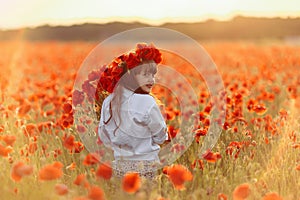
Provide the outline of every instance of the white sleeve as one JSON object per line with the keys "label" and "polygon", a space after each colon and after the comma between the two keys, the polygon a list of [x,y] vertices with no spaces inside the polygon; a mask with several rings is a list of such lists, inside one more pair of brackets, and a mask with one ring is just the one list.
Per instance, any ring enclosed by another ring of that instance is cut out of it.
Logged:
{"label": "white sleeve", "polygon": [[103,123],[104,117],[104,111],[105,107],[105,103],[104,101],[102,107],[101,111],[100,120],[98,128],[98,134],[100,139],[106,147],[112,148],[111,147],[111,141],[108,133],[105,128],[104,121]]}
{"label": "white sleeve", "polygon": [[161,144],[167,139],[167,127],[163,117],[157,105],[156,104],[150,109],[149,114],[149,122],[148,126],[151,132],[154,143]]}
{"label": "white sleeve", "polygon": [[107,132],[104,127],[105,126],[101,126],[100,123],[98,129],[98,134],[100,139],[106,147],[111,148],[111,141]]}

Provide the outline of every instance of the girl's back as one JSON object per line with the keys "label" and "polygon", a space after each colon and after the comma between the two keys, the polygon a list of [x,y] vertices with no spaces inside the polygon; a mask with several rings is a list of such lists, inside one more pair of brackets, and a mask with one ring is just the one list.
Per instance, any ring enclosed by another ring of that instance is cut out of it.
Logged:
{"label": "girl's back", "polygon": [[134,160],[158,160],[157,154],[160,148],[158,144],[159,144],[165,141],[166,137],[165,131],[166,125],[162,117],[154,98],[152,96],[145,94],[138,94],[124,88],[121,101],[120,112],[115,114],[112,106],[112,116],[118,116],[111,119],[105,126],[105,122],[110,118],[110,103],[113,96],[111,95],[104,100],[102,109],[100,126],[103,132],[105,132],[106,137],[101,138],[105,144],[109,144],[114,151],[115,159]]}

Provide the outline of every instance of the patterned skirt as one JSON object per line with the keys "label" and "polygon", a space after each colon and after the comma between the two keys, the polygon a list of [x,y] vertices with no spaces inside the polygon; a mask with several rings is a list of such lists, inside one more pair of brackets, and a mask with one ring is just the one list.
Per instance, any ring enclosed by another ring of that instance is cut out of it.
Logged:
{"label": "patterned skirt", "polygon": [[157,161],[141,160],[115,160],[112,165],[113,169],[113,173],[115,177],[122,178],[126,173],[130,172],[134,172],[139,173],[140,176],[149,179],[154,179],[156,175],[157,171],[157,167],[159,163]]}

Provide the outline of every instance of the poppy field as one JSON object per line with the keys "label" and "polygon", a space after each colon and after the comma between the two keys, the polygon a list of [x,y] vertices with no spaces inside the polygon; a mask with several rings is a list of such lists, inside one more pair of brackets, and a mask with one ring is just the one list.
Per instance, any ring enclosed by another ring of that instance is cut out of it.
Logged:
{"label": "poppy field", "polygon": [[[76,126],[74,118],[74,107],[83,101],[85,91],[75,91],[73,87],[79,68],[86,57],[98,43],[74,41],[72,42],[50,41],[30,42],[21,40],[1,41],[0,74],[0,184],[0,199],[88,199],[92,200],[105,199],[149,199],[153,200],[200,199],[236,200],[247,199],[259,199],[264,200],[273,199],[300,199],[300,88],[300,46],[287,44],[281,41],[206,41],[200,42],[215,63],[222,78],[225,90],[222,94],[225,98],[226,114],[220,137],[214,147],[201,156],[197,153],[211,123],[209,119],[211,108],[210,95],[203,81],[197,87],[197,102],[190,102],[199,106],[199,113],[184,113],[187,117],[194,116],[197,122],[192,130],[194,137],[190,146],[173,143],[172,153],[184,152],[175,162],[159,170],[155,180],[146,180],[133,173],[128,173],[121,179],[112,176],[113,170],[108,163],[99,162],[99,157],[104,156],[105,152],[89,152],[79,134],[88,134],[89,129],[83,126]],[[165,115],[170,138],[176,138],[180,124],[179,116],[181,111],[175,98],[162,88],[156,87],[153,92],[165,107]],[[178,62],[177,70],[193,80],[193,74],[184,62]],[[94,80],[98,73],[91,73],[87,80]],[[94,121],[84,118],[86,127]],[[174,59],[169,55],[164,58],[164,62]],[[101,141],[96,140],[97,144],[101,145]]]}

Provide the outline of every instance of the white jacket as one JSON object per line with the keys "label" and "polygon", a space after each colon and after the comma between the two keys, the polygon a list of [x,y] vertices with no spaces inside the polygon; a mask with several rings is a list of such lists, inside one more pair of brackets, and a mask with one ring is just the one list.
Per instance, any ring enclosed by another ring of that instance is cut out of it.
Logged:
{"label": "white jacket", "polygon": [[150,160],[159,161],[158,153],[161,147],[157,144],[162,144],[167,138],[167,129],[166,124],[154,98],[147,94],[138,94],[124,88],[123,90],[120,114],[121,120],[121,124],[118,129],[117,127],[120,123],[117,116],[113,116],[107,124],[103,123],[108,120],[110,116],[110,103],[114,94],[109,95],[104,101],[102,107],[100,121],[98,131],[101,140],[105,146],[111,148],[114,152],[115,160]]}

